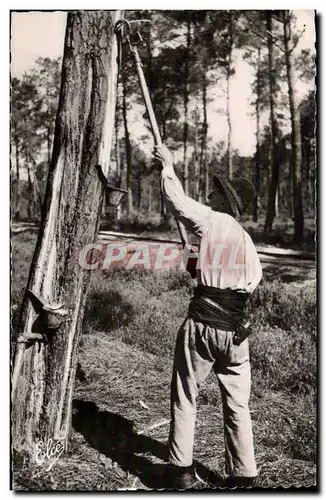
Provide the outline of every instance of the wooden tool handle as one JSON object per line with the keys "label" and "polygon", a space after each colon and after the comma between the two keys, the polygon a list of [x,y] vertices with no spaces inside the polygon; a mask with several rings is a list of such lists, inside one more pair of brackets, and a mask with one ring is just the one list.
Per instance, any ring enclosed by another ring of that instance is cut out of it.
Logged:
{"label": "wooden tool handle", "polygon": [[[136,65],[137,74],[140,83],[141,89],[149,119],[154,140],[155,145],[159,147],[163,145],[159,129],[149,93],[146,81],[144,75],[142,65],[138,51],[136,46],[132,46],[132,52]],[[181,241],[184,247],[188,245],[188,240],[186,230],[184,226],[180,221],[176,219],[176,221]]]}
{"label": "wooden tool handle", "polygon": [[155,114],[153,108],[147,85],[144,75],[141,62],[137,48],[133,46],[133,53],[136,64],[136,68],[141,88],[142,94],[144,99],[147,112],[149,116],[149,119],[154,139],[155,146],[161,146],[163,145],[160,133]]}

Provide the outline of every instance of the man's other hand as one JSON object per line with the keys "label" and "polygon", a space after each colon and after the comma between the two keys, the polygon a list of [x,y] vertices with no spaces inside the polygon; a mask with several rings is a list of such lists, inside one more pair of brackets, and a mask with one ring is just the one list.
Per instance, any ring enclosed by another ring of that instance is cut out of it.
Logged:
{"label": "man's other hand", "polygon": [[157,162],[161,164],[162,168],[169,166],[173,166],[173,157],[169,149],[164,145],[162,146],[156,146],[154,150],[154,158]]}

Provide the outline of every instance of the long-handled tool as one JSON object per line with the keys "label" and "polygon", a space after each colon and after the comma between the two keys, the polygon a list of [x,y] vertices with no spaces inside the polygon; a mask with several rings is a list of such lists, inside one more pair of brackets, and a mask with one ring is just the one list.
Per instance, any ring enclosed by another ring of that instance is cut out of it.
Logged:
{"label": "long-handled tool", "polygon": [[[133,21],[129,22],[124,19],[120,19],[115,26],[115,32],[121,34],[123,27],[126,31],[125,38],[129,46],[130,52],[134,60],[139,81],[146,108],[148,114],[155,145],[159,147],[163,145],[160,133],[150,97],[144,74],[141,60],[138,52],[137,45],[138,43],[142,43],[142,38],[138,30],[132,37],[130,25]],[[189,247],[187,235],[184,225],[177,219],[176,220],[181,240],[183,247]],[[134,22],[140,22],[141,20]]]}

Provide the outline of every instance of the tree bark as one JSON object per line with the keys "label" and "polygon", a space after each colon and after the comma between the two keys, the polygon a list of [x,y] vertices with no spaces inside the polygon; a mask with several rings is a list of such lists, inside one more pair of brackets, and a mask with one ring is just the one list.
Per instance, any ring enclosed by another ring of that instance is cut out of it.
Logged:
{"label": "tree bark", "polygon": [[186,195],[189,196],[189,175],[188,152],[187,153],[188,145],[188,124],[189,116],[188,118],[189,108],[189,87],[188,89],[189,81],[189,64],[191,40],[191,20],[192,19],[188,18],[187,25],[187,42],[185,60],[184,86],[184,94],[183,98],[184,112],[184,118],[183,141],[183,145],[184,179],[184,190]]}
{"label": "tree bark", "polygon": [[200,163],[200,178],[202,179],[201,186],[201,200],[206,202],[209,192],[209,176],[207,164],[207,136],[208,130],[207,107],[207,82],[205,74],[204,76],[202,86],[202,100],[203,116],[202,135],[201,140]]}
{"label": "tree bark", "polygon": [[279,164],[276,155],[276,150],[277,128],[275,109],[276,107],[275,102],[276,88],[274,62],[273,40],[272,35],[272,11],[266,11],[265,15],[266,17],[266,22],[268,45],[268,56],[269,78],[269,93],[270,115],[271,137],[271,172],[268,196],[267,212],[264,229],[267,235],[271,235],[275,214],[275,205],[276,195],[279,179]]}
{"label": "tree bark", "polygon": [[152,211],[152,184],[150,181],[148,189],[149,190],[148,195],[148,209],[149,215]]}
{"label": "tree bark", "polygon": [[41,192],[39,184],[37,177],[35,173],[35,163],[33,160],[33,177],[32,181],[33,183],[34,197],[36,216],[38,218],[40,217],[42,210],[43,201]]}
{"label": "tree bark", "polygon": [[132,181],[132,148],[131,144],[129,128],[128,124],[127,107],[127,100],[126,96],[127,92],[126,83],[126,75],[125,71],[122,71],[122,85],[123,89],[122,96],[122,112],[124,127],[124,132],[125,146],[126,156],[127,170],[126,174],[127,204],[127,213],[132,215],[133,209],[133,204]]}
{"label": "tree bark", "polygon": [[16,193],[15,214],[15,220],[18,221],[20,220],[20,205],[21,207],[20,198],[20,161],[19,146],[19,142],[17,138],[15,141],[15,146],[16,166]]}
{"label": "tree bark", "polygon": [[198,151],[198,139],[199,117],[199,113],[197,108],[196,108],[194,113],[194,169],[195,173],[194,186],[194,193],[193,197],[197,200],[199,201],[200,193],[200,174],[201,172]]}
{"label": "tree bark", "polygon": [[137,180],[137,208],[138,212],[139,212],[141,208],[142,190],[142,176],[140,170],[138,171]]}
{"label": "tree bark", "polygon": [[[91,275],[89,270],[85,270],[81,253],[86,245],[94,241],[98,230],[103,194],[103,188],[99,180],[96,165],[100,164],[106,176],[108,172],[113,129],[117,71],[117,49],[116,38],[113,32],[114,24],[120,16],[120,12],[100,11],[70,11],[67,20],[60,95],[56,121],[53,151],[48,178],[40,228],[27,286],[46,303],[62,303],[69,315],[56,334],[49,336],[37,316],[25,293],[21,315],[19,334],[27,334],[34,331],[45,334],[46,342],[36,341],[24,349],[22,344],[18,344],[15,352],[13,378],[19,382],[12,388],[12,447],[18,451],[25,451],[31,459],[35,456],[36,445],[41,439],[45,444],[48,439],[61,440],[67,451],[72,409],[72,395],[75,377],[77,348],[81,332],[87,289]],[[21,361],[21,370],[16,370]]]}
{"label": "tree bark", "polygon": [[291,39],[291,20],[290,11],[283,11],[284,45],[287,76],[289,102],[291,121],[291,167],[293,194],[294,226],[294,238],[296,243],[301,243],[303,239],[303,233],[304,229],[302,199],[301,172],[301,144],[300,121],[300,117],[295,94],[295,80],[293,54],[293,50],[290,49],[289,43]]}
{"label": "tree bark", "polygon": [[27,211],[27,217],[30,222],[34,216],[32,216],[33,212],[33,196],[34,192],[31,173],[31,169],[30,165],[27,151],[25,149],[25,156],[27,172],[28,180],[28,190]]}
{"label": "tree bark", "polygon": [[229,179],[233,179],[233,170],[232,147],[232,126],[230,106],[230,87],[231,69],[232,61],[233,39],[233,17],[231,12],[229,12],[228,33],[228,45],[229,43],[228,51],[226,71],[227,83],[227,111],[226,109],[227,117],[228,132],[227,143],[227,170]]}
{"label": "tree bark", "polygon": [[40,202],[41,198],[34,170],[35,168],[35,162],[32,157],[28,149],[25,146],[24,150],[25,156],[25,162],[27,170],[28,180],[28,192],[27,217],[29,221],[34,220],[37,214],[37,208],[38,206],[42,207]]}
{"label": "tree bark", "polygon": [[[120,139],[119,135],[120,121],[120,111],[119,98],[117,97],[115,117],[115,147],[116,169],[116,186],[121,188],[122,182],[122,168],[120,150]],[[121,215],[121,203],[117,208],[116,213],[116,219],[120,221]]]}
{"label": "tree bark", "polygon": [[47,152],[48,160],[48,164],[49,166],[51,162],[52,144],[52,138],[51,129],[49,126],[47,129]]}
{"label": "tree bark", "polygon": [[256,83],[256,92],[257,96],[256,103],[256,146],[255,161],[254,178],[255,196],[253,202],[253,221],[258,222],[259,199],[260,193],[260,113],[261,91],[261,72],[260,68],[261,58],[261,51],[259,47],[257,50],[257,60]]}

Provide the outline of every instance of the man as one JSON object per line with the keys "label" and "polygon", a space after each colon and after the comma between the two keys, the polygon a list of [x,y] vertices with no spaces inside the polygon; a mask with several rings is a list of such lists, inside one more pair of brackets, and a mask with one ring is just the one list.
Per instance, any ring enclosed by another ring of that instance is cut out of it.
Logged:
{"label": "man", "polygon": [[182,186],[174,171],[172,154],[165,146],[155,148],[154,158],[162,164],[161,183],[168,210],[200,239],[197,270],[198,285],[190,302],[188,315],[178,333],[176,344],[171,389],[171,421],[169,443],[168,487],[179,489],[190,489],[197,481],[193,465],[193,450],[196,413],[196,400],[199,388],[213,368],[217,377],[221,393],[224,421],[226,481],[215,484],[227,487],[253,487],[257,473],[254,452],[251,421],[248,404],[251,386],[248,337],[239,344],[237,337],[238,326],[244,319],[244,310],[249,294],[253,292],[262,278],[261,264],[252,240],[236,220],[246,209],[254,194],[250,181],[224,182],[214,177],[215,190],[210,194],[207,207],[186,196]]}

